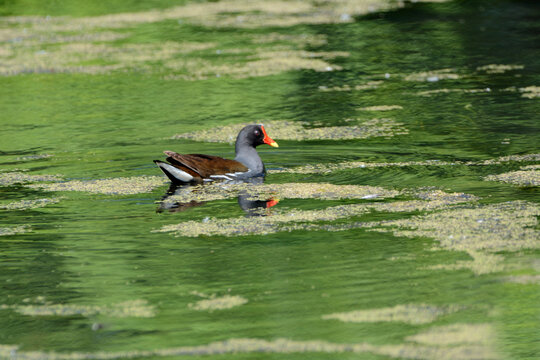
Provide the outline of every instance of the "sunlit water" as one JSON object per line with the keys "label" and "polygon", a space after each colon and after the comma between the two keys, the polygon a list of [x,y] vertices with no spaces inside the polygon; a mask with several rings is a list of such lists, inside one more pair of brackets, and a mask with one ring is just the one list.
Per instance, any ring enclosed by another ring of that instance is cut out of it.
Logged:
{"label": "sunlit water", "polygon": [[[538,32],[540,8],[534,1],[483,1],[409,4],[401,9],[381,2],[349,2],[349,8],[315,8],[307,2],[267,2],[269,9],[231,0],[219,3],[157,1],[144,4],[64,1],[53,6],[21,0],[1,5],[0,34],[0,358],[155,358],[208,355],[218,358],[289,358],[534,359],[540,354],[538,237],[540,150]],[[167,199],[168,181],[151,160],[164,158],[163,150],[234,157],[233,140],[241,123],[263,123],[280,148],[258,147],[269,173],[263,185],[223,185],[199,189],[183,188]]]}

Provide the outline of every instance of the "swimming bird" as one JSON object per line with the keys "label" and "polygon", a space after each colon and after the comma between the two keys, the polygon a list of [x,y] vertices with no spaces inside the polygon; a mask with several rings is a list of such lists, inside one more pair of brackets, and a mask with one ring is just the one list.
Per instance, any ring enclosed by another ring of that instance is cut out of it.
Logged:
{"label": "swimming bird", "polygon": [[264,176],[266,172],[265,167],[255,148],[260,145],[265,144],[269,145],[273,147],[278,147],[278,144],[271,138],[267,134],[263,124],[245,126],[239,133],[236,139],[235,148],[236,155],[234,160],[227,159],[216,156],[200,154],[181,154],[171,151],[163,151],[167,156],[166,161],[153,160],[170,180],[176,184],[183,184],[190,183],[197,184],[210,181],[221,180],[231,181],[248,179],[254,177]]}

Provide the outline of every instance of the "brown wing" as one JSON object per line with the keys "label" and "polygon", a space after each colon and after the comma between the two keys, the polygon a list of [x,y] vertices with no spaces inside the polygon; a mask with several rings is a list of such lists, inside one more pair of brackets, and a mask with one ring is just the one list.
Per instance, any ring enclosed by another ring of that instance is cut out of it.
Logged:
{"label": "brown wing", "polygon": [[222,158],[217,156],[213,156],[201,154],[180,154],[170,151],[163,152],[168,156],[167,160],[173,165],[187,172],[192,176],[206,178],[212,175],[240,172],[244,172],[250,170],[244,165],[238,161]]}

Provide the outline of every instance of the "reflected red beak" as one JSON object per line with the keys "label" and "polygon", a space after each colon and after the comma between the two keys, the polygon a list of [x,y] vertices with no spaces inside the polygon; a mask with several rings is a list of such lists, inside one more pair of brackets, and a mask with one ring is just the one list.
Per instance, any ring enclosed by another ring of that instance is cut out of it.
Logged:
{"label": "reflected red beak", "polygon": [[263,142],[273,147],[279,147],[279,145],[271,138],[267,135],[266,130],[265,130],[263,125],[261,125],[262,133],[263,131],[264,137]]}
{"label": "reflected red beak", "polygon": [[277,199],[271,199],[266,202],[266,208],[269,208],[274,206],[278,204],[279,202],[279,200]]}

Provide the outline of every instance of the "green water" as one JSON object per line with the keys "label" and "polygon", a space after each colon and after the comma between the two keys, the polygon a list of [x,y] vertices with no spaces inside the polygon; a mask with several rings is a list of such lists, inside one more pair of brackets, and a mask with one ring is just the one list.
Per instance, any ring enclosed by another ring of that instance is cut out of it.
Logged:
{"label": "green water", "polygon": [[[232,12],[210,20],[199,14],[187,19],[163,18],[127,23],[115,19],[101,27],[78,28],[80,22],[107,14],[142,13],[196,2],[151,1],[147,2],[119,1],[106,5],[96,2],[58,1],[46,5],[33,1],[0,1],[0,183],[0,278],[0,358],[175,358],[207,355],[212,358],[385,359],[535,359],[540,353],[538,228],[539,187],[486,180],[486,176],[522,170],[538,179],[538,170],[521,169],[539,163],[540,126],[538,90],[526,90],[540,84],[538,54],[540,7],[535,1],[460,1],[408,4],[403,8],[372,12],[342,23],[261,24],[257,26],[218,26]],[[55,182],[35,180],[2,183],[2,174],[56,175],[66,182],[163,175],[151,160],[163,159],[162,150],[235,157],[232,144],[176,139],[171,136],[233,124],[284,120],[310,127],[353,126],[377,117],[400,123],[407,133],[342,140],[311,139],[300,141],[276,138],[280,148],[257,148],[269,171],[265,184],[318,183],[380,187],[400,191],[396,197],[319,199],[316,195],[281,197],[265,219],[344,205],[365,204],[375,210],[326,221],[320,217],[291,223],[299,226],[289,232],[279,223],[246,216],[235,196],[207,202],[183,211],[157,211],[168,184],[130,195],[40,189],[28,185]],[[200,228],[227,218],[254,224],[269,221],[267,231],[193,236],[187,233],[159,232],[165,226],[192,222]],[[422,199],[421,191],[474,194],[479,200],[456,204],[444,203],[433,209],[383,210],[381,205]],[[402,235],[412,228],[388,222],[419,218],[455,209],[464,218],[431,225],[433,234]],[[493,215],[494,221],[483,235],[467,233],[467,218],[483,223],[473,212],[488,206],[501,206],[515,200],[528,204],[529,213],[521,213],[521,205]],[[262,73],[245,72],[251,66],[265,72],[268,65],[251,63],[255,57],[274,59],[285,48],[295,68]],[[297,52],[348,52],[347,56],[315,56],[326,64],[301,65]],[[211,46],[165,55],[158,49],[185,42]],[[35,199],[57,199],[44,207],[13,209],[7,205]],[[309,164],[319,166],[336,165],[330,172],[294,172],[297,167]],[[357,311],[368,315],[354,321],[343,321],[329,315]],[[114,31],[116,39],[89,39],[82,36]],[[340,169],[339,164],[356,161],[380,165]],[[461,247],[443,242],[463,236],[473,240]],[[252,42],[270,34],[283,37],[271,43]],[[380,105],[400,106],[388,111],[360,110]],[[481,67],[492,64],[513,66],[492,71]],[[26,230],[16,234],[2,233],[21,226]],[[427,165],[430,159],[454,165]],[[422,163],[403,166],[386,165],[413,161]],[[48,14],[55,28],[42,24]],[[110,49],[128,49],[132,51],[119,55]],[[89,50],[83,44],[109,46]],[[197,65],[174,65],[188,59]],[[395,313],[404,305],[404,319]],[[506,159],[509,155],[532,156]],[[79,44],[70,51],[65,45]]]}

